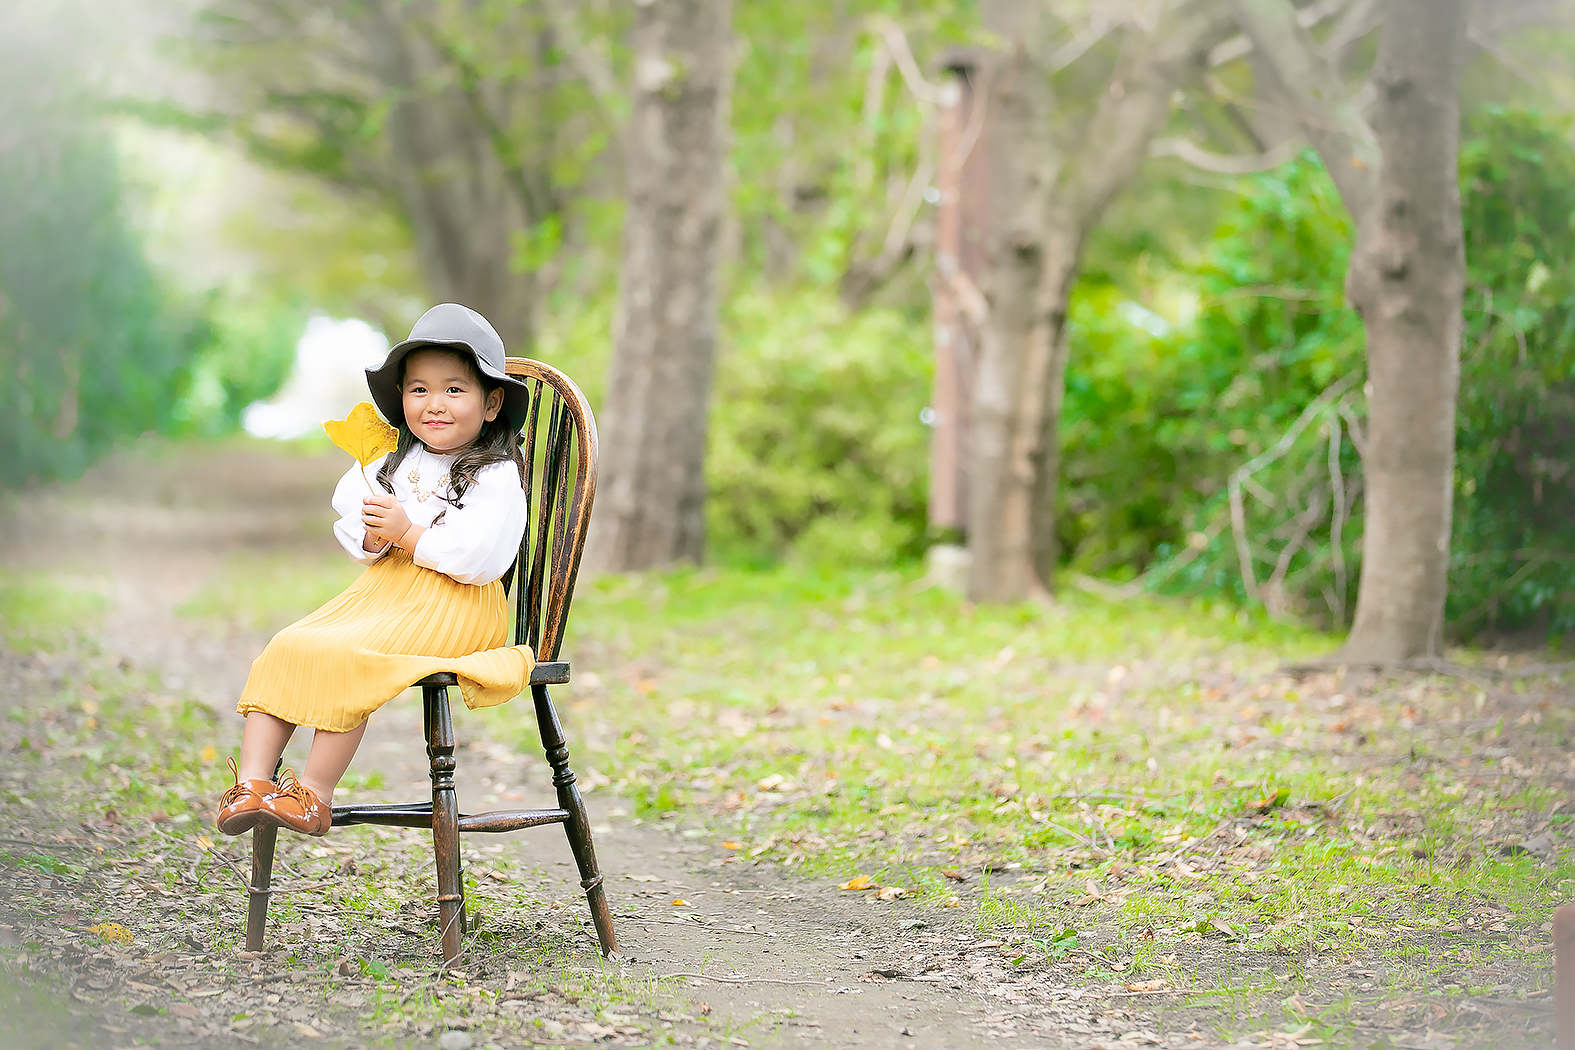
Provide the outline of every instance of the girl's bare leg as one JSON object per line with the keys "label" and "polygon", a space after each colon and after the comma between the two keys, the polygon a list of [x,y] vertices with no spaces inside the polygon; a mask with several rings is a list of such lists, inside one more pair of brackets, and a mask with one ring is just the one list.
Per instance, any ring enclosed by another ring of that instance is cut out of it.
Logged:
{"label": "girl's bare leg", "polygon": [[356,752],[370,720],[347,732],[330,732],[319,729],[315,731],[305,770],[298,779],[314,792],[325,805],[331,804],[334,791]]}
{"label": "girl's bare leg", "polygon": [[272,781],[278,760],[297,726],[264,712],[252,711],[247,714],[242,738],[238,768],[240,780],[254,779]]}

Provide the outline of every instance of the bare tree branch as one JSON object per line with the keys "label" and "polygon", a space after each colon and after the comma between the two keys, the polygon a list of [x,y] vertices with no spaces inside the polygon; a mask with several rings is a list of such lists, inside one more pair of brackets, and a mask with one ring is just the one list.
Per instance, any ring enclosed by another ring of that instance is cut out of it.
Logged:
{"label": "bare tree branch", "polygon": [[1354,98],[1327,61],[1321,59],[1314,41],[1298,21],[1296,10],[1288,0],[1231,0],[1239,21],[1257,50],[1263,54],[1333,178],[1349,211],[1360,221],[1376,201],[1382,156],[1375,133],[1362,115]]}
{"label": "bare tree branch", "polygon": [[1342,15],[1320,48],[1321,55],[1327,59],[1333,58],[1355,41],[1367,35],[1382,22],[1383,16],[1379,6],[1379,0],[1356,0]]}
{"label": "bare tree branch", "polygon": [[911,92],[919,101],[932,105],[940,104],[944,100],[943,89],[924,78],[902,29],[891,18],[876,19],[875,27],[882,36],[891,55]]}
{"label": "bare tree branch", "polygon": [[1073,38],[1050,55],[1046,63],[1050,72],[1057,72],[1069,66],[1111,33],[1125,24],[1126,19],[1111,17],[1106,5],[1102,5],[1091,14],[1087,24],[1075,34]]}
{"label": "bare tree branch", "polygon": [[559,39],[560,43],[596,101],[600,114],[616,133],[622,129],[627,94],[603,56],[585,43],[569,0],[549,0],[544,6],[548,19]]}
{"label": "bare tree branch", "polygon": [[1079,157],[1063,181],[1059,202],[1052,202],[1052,207],[1065,207],[1092,219],[1101,213],[1109,198],[1126,182],[1149,153],[1149,146],[1171,112],[1174,85],[1187,79],[1183,70],[1194,63],[1197,50],[1229,31],[1229,17],[1215,4],[1194,0],[1179,5],[1148,33],[1130,25],[1110,89],[1101,95],[1078,149]]}
{"label": "bare tree branch", "polygon": [[1205,149],[1188,139],[1180,137],[1156,139],[1150,149],[1150,157],[1175,157],[1196,168],[1217,174],[1242,175],[1276,168],[1294,158],[1301,144],[1293,139],[1283,142],[1260,154],[1234,155],[1217,154]]}
{"label": "bare tree branch", "polygon": [[[1241,33],[1228,39],[1211,50],[1208,56],[1208,64],[1212,69],[1249,55],[1253,49],[1253,42],[1247,34]],[[1298,10],[1296,15],[1298,23],[1305,29],[1312,29],[1327,19],[1352,5],[1353,0],[1316,0],[1316,2]],[[1370,5],[1376,0],[1357,0],[1356,6]]]}

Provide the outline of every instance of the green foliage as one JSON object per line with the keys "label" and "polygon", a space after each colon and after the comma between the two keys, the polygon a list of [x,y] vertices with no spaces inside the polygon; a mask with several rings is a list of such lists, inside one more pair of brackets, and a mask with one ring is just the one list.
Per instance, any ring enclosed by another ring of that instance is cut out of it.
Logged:
{"label": "green foliage", "polygon": [[[1073,363],[1067,376],[1063,534],[1070,563],[1087,571],[1141,571],[1158,562],[1153,578],[1169,589],[1247,598],[1228,520],[1227,477],[1245,462],[1269,450],[1322,390],[1362,367],[1360,320],[1343,305],[1342,284],[1350,238],[1349,222],[1332,184],[1311,152],[1275,171],[1247,178],[1225,212],[1204,260],[1178,275],[1169,291],[1169,319],[1123,297],[1113,284],[1080,288],[1072,312]],[[1277,577],[1279,592],[1288,595],[1317,594],[1333,577],[1334,476],[1328,469],[1330,427],[1344,426],[1331,414],[1322,427],[1308,427],[1286,454],[1256,473],[1242,500],[1257,582]],[[1355,496],[1356,452],[1349,439],[1339,439],[1335,448],[1346,508]],[[1346,571],[1339,593],[1330,588],[1324,615],[1341,615],[1356,577]],[[1341,550],[1348,565],[1356,556],[1356,530],[1342,527]],[[1296,517],[1319,505],[1326,512],[1303,533]]]}
{"label": "green foliage", "polygon": [[1575,554],[1571,545],[1571,508],[1575,506],[1575,181],[1575,158],[1567,121],[1551,122],[1532,114],[1489,110],[1471,119],[1461,167],[1468,264],[1468,283],[1457,437],[1457,485],[1449,613],[1462,627],[1540,625],[1559,633],[1575,628]]}
{"label": "green foliage", "polygon": [[305,322],[305,311],[295,305],[262,299],[248,299],[221,292],[214,295],[208,316],[211,336],[192,361],[181,400],[173,411],[173,421],[180,430],[211,435],[235,431],[247,406],[272,396],[284,384],[294,364],[296,343]]}
{"label": "green foliage", "polygon": [[204,334],[202,324],[171,308],[122,210],[116,155],[106,131],[88,116],[85,102],[60,73],[43,68],[36,58],[9,47],[0,50],[0,101],[7,113],[7,143],[0,151],[0,485],[15,486],[32,479],[76,476],[118,437],[166,427],[186,362]]}
{"label": "green foliage", "polygon": [[874,309],[851,314],[826,293],[806,293],[793,297],[747,294],[736,297],[726,310],[730,346],[719,364],[707,462],[709,491],[708,526],[713,550],[724,560],[769,561],[787,551],[810,562],[882,564],[920,551],[924,535],[928,439],[918,414],[929,397],[931,363],[927,328],[891,310]]}
{"label": "green foliage", "polygon": [[[935,133],[895,68],[886,64],[884,76],[870,82],[879,43],[875,18],[889,16],[899,21],[919,55],[937,55],[947,43],[962,44],[973,21],[972,5],[951,0],[886,0],[860,4],[857,16],[837,4],[751,2],[738,5],[734,27],[751,49],[738,69],[733,101],[733,159],[738,175],[733,194],[746,266],[751,274],[763,273],[775,284],[809,281],[824,286],[849,280],[861,263],[877,255],[920,159],[922,143]],[[917,298],[925,295],[921,285],[909,290]]]}
{"label": "green foliage", "polygon": [[[1351,435],[1363,428],[1363,334],[1358,317],[1343,304],[1343,281],[1353,233],[1347,215],[1316,157],[1308,153],[1279,170],[1242,179],[1203,260],[1152,283],[1152,310],[1126,300],[1114,283],[1085,282],[1073,304],[1073,356],[1067,384],[1062,532],[1066,560],[1075,568],[1120,576],[1148,570],[1147,583],[1161,590],[1263,600],[1273,609],[1336,624],[1350,618],[1360,566],[1361,461]],[[1461,174],[1469,278],[1458,412],[1456,503],[1448,616],[1458,631],[1540,625],[1559,633],[1575,626],[1575,558],[1569,554],[1568,512],[1575,492],[1575,204],[1575,152],[1562,129],[1533,114],[1484,110],[1468,122]],[[1238,479],[1245,546],[1257,591],[1251,597],[1242,577],[1243,550],[1231,525],[1228,481]]]}

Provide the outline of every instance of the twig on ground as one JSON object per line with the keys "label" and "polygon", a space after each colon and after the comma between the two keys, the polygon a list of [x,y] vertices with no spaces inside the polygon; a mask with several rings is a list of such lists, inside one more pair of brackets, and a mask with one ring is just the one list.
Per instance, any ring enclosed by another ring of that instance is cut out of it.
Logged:
{"label": "twig on ground", "polygon": [[1103,847],[1098,845],[1091,837],[1085,836],[1053,821],[1045,820],[1045,825],[1067,835],[1087,848],[1096,850],[1102,853],[1106,852]]}
{"label": "twig on ground", "polygon": [[243,889],[250,888],[250,881],[244,873],[229,859],[212,847],[207,847],[202,851],[221,861],[232,871],[240,882]]}
{"label": "twig on ground", "polygon": [[721,977],[692,972],[677,972],[666,974],[660,974],[656,976],[672,978],[681,977],[709,980],[721,983],[732,984],[750,984],[763,983],[789,985],[801,985],[823,987],[825,982],[766,978],[753,978],[749,977],[737,978]]}
{"label": "twig on ground", "polygon": [[644,925],[653,924],[659,924],[678,925],[700,929],[715,933],[733,933],[743,935],[766,937],[771,936],[768,932],[710,926],[690,921],[666,919],[646,918],[632,918],[635,923]]}

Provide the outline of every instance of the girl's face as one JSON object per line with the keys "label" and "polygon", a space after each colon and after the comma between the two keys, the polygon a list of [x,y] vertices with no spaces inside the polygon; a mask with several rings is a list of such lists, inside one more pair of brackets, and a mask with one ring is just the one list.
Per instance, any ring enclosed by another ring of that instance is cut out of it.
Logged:
{"label": "girl's face", "polygon": [[402,392],[405,421],[412,433],[432,451],[442,453],[455,452],[473,443],[480,435],[483,425],[497,417],[504,403],[504,392],[499,388],[487,393],[469,360],[456,353],[439,349],[421,349],[406,356]]}

